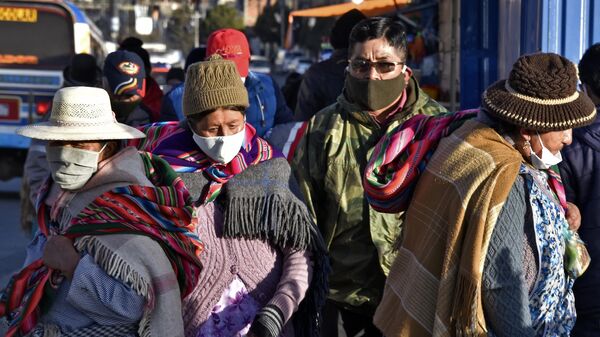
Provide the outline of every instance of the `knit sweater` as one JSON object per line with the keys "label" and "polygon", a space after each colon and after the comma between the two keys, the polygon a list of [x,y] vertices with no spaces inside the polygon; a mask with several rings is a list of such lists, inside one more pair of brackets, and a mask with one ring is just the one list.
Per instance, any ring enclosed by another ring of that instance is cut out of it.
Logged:
{"label": "knit sweater", "polygon": [[[308,282],[312,268],[309,259],[309,253],[305,251],[281,251],[266,242],[254,240],[223,238],[222,230],[223,216],[221,208],[212,203],[196,208],[197,231],[207,248],[202,257],[203,270],[195,290],[184,300],[183,307],[186,337],[195,337],[200,326],[206,322],[213,307],[236,276],[244,283],[250,296],[262,307],[268,305],[278,308],[283,317],[283,324],[289,322],[292,315],[297,309],[309,286]],[[291,323],[284,326],[281,336],[293,336],[293,328]]]}

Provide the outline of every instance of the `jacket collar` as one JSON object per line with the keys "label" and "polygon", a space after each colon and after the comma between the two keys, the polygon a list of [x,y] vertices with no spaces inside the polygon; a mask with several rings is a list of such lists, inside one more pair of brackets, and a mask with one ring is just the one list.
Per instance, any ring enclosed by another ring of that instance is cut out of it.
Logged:
{"label": "jacket collar", "polygon": [[[593,123],[585,127],[577,128],[573,130],[573,137],[580,141],[585,143],[596,151],[600,151],[600,117],[597,115]],[[596,107],[597,112],[600,112],[600,106]]]}
{"label": "jacket collar", "polygon": [[261,80],[259,78],[254,72],[250,71],[249,70],[247,77],[246,75],[245,83],[247,87],[250,85],[252,85]]}

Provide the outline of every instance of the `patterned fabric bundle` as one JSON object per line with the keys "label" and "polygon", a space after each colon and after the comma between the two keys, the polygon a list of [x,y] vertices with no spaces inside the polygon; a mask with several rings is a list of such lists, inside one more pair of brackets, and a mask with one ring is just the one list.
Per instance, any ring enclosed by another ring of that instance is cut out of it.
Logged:
{"label": "patterned fabric bundle", "polygon": [[[173,267],[179,283],[182,298],[194,288],[201,269],[199,256],[204,246],[190,226],[192,212],[191,199],[183,184],[166,162],[148,153],[140,153],[145,167],[146,176],[154,183],[154,187],[131,186],[116,188],[101,195],[81,211],[79,215],[71,220],[71,225],[65,233],[58,233],[74,239],[90,235],[123,234],[135,234],[146,235],[160,244]],[[43,289],[52,273],[39,259],[28,266],[12,278],[0,297],[0,316],[7,316],[10,326],[6,336],[12,336],[19,332],[26,334],[34,328],[40,313],[39,304],[43,294]],[[47,236],[56,231],[49,219],[48,208],[41,201],[38,206],[38,219],[41,232]]]}
{"label": "patterned fabric bundle", "polygon": [[219,194],[224,183],[250,166],[271,159],[283,156],[267,142],[257,136],[254,128],[249,124],[245,125],[246,136],[241,150],[231,162],[225,165],[214,162],[202,152],[193,140],[192,131],[184,124],[177,122],[164,122],[149,125],[139,129],[146,134],[146,138],[131,140],[128,145],[136,147],[142,151],[151,152],[167,161],[175,171],[180,173],[203,172],[211,180],[211,184],[203,192],[199,200],[203,203],[214,201]]}
{"label": "patterned fabric bundle", "polygon": [[477,110],[467,110],[461,112],[445,114],[437,116],[417,115],[387,133],[379,142],[373,152],[364,174],[363,184],[368,202],[375,210],[385,213],[394,213],[405,211],[409,204],[416,182],[423,171],[441,138],[446,136],[459,127],[467,120],[476,116]]}

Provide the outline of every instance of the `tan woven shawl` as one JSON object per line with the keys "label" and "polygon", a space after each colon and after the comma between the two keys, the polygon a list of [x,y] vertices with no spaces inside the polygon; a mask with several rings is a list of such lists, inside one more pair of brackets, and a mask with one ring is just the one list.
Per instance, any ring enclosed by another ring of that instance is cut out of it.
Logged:
{"label": "tan woven shawl", "polygon": [[491,128],[473,120],[468,122],[448,137],[442,140],[416,187],[406,218],[403,241],[386,283],[383,299],[377,310],[374,321],[387,337],[406,336],[414,337],[427,336],[486,336],[486,328],[481,299],[481,285],[483,266],[490,238],[499,213],[518,174],[520,164],[523,159],[520,153]]}

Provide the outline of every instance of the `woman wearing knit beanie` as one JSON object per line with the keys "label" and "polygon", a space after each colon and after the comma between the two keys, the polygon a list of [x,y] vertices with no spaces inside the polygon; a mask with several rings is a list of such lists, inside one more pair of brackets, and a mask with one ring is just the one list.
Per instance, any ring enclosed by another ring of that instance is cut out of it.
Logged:
{"label": "woman wearing knit beanie", "polygon": [[217,56],[192,65],[187,70],[183,104],[186,121],[157,124],[145,127],[146,139],[131,144],[164,158],[178,173],[196,201],[194,221],[199,236],[205,245],[205,256],[202,260],[203,268],[196,289],[184,300],[183,311],[187,337],[214,336],[318,336],[319,311],[326,297],[328,263],[323,241],[306,208],[285,158],[265,141],[257,136],[254,128],[245,122],[245,110],[248,106],[248,96],[234,63]]}
{"label": "woman wearing knit beanie", "polygon": [[[576,232],[578,211],[574,205],[567,203],[557,166],[561,159],[560,150],[572,142],[572,128],[588,125],[596,118],[595,106],[588,97],[577,90],[577,72],[573,62],[550,52],[521,56],[513,66],[509,78],[495,83],[483,93],[481,109],[434,117],[416,117],[380,141],[389,147],[376,149],[366,171],[365,188],[371,205],[384,212],[398,212],[398,204],[390,201],[402,200],[403,188],[412,192],[404,224],[404,237],[386,283],[385,293],[374,318],[375,325],[388,337],[405,336],[485,336],[568,337],[576,318],[572,288],[575,279],[585,271],[590,258]],[[414,187],[403,186],[404,172],[423,169]],[[390,143],[402,138],[403,131],[422,138],[407,142],[406,151]],[[416,149],[418,158],[410,152]]]}

